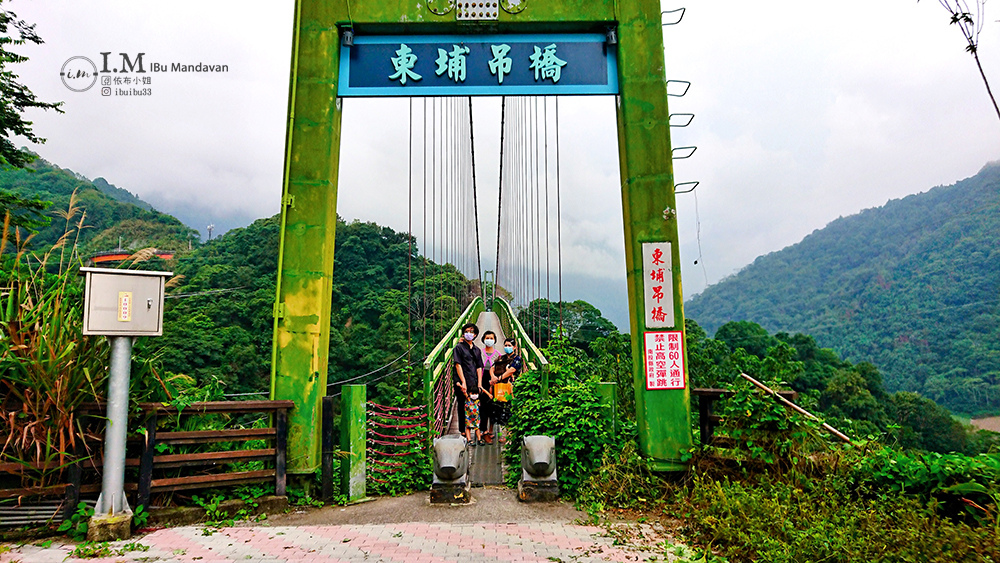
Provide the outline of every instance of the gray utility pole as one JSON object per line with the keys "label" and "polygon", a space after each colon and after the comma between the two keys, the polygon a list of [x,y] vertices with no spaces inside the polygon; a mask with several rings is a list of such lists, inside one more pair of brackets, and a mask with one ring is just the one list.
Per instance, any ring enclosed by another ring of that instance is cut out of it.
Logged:
{"label": "gray utility pole", "polygon": [[95,515],[116,515],[127,512],[131,517],[131,511],[124,493],[124,477],[128,412],[132,341],[132,336],[109,336],[111,351],[107,408],[107,420],[104,445],[104,464],[102,478],[102,490],[95,509]]}
{"label": "gray utility pole", "polygon": [[103,457],[102,490],[88,528],[88,541],[113,541],[130,538],[132,513],[126,498],[124,488],[131,359],[132,344],[136,336],[161,336],[165,280],[173,272],[164,272],[94,268],[81,268],[80,273],[86,276],[83,334],[87,336],[107,336],[111,347],[107,403],[107,413]]}

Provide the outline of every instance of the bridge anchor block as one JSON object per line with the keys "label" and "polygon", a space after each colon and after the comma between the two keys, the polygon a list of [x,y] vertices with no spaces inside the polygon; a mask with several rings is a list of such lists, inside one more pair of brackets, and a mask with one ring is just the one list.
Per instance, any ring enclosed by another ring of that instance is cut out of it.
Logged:
{"label": "bridge anchor block", "polygon": [[471,502],[471,483],[468,477],[469,461],[468,444],[466,439],[460,435],[447,435],[433,440],[433,477],[429,500],[433,504],[466,504]]}
{"label": "bridge anchor block", "polygon": [[544,502],[557,500],[559,496],[559,487],[556,463],[555,442],[554,438],[547,436],[536,435],[523,437],[521,453],[522,477],[518,485],[518,500],[525,502]]}

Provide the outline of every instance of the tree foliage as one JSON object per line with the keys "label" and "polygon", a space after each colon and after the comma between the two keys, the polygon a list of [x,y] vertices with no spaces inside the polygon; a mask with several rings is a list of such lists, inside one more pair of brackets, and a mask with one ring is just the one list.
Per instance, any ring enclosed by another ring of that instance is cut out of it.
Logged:
{"label": "tree foliage", "polygon": [[[791,339],[815,338],[816,343],[789,341],[802,355],[801,362],[826,364],[827,368],[809,370],[809,376],[827,381],[836,368],[822,348],[829,348],[850,362],[872,362],[884,376],[887,391],[914,391],[960,413],[972,414],[1000,411],[1000,279],[996,274],[1000,269],[1000,164],[990,164],[970,179],[897,200],[850,217],[837,219],[795,245],[761,257],[735,275],[712,286],[686,303],[686,312],[713,332],[730,321],[752,320],[769,332],[801,333]],[[769,346],[763,335],[722,335],[722,339],[760,337],[760,346]]]}
{"label": "tree foliage", "polygon": [[21,169],[0,170],[0,213],[4,212],[3,205],[12,211],[13,225],[38,232],[32,241],[32,247],[41,250],[55,244],[63,234],[67,225],[63,211],[71,206],[87,216],[84,227],[79,234],[79,249],[82,254],[117,249],[120,241],[123,249],[130,250],[152,247],[162,250],[185,250],[197,243],[198,233],[171,216],[157,211],[127,191],[109,184],[101,178],[93,182],[70,170],[60,168],[38,157]]}
{"label": "tree foliage", "polygon": [[[333,280],[328,377],[331,395],[340,381],[369,385],[368,398],[389,405],[413,403],[415,393],[422,388],[422,380],[413,378],[413,370],[402,369],[409,362],[417,363],[434,345],[474,296],[476,284],[466,279],[451,264],[439,265],[409,252],[418,246],[407,235],[371,222],[338,222]],[[164,334],[155,344],[168,373],[185,374],[203,382],[216,377],[225,384],[227,394],[269,390],[275,290],[280,229],[278,215],[232,230],[179,258],[173,270],[184,278],[171,293],[179,298],[167,300],[164,321]],[[412,277],[412,290],[408,290],[408,278]]]}
{"label": "tree foliage", "polygon": [[686,324],[689,371],[692,387],[730,387],[739,382],[738,376],[740,372],[790,388],[800,393],[799,403],[822,415],[834,426],[857,438],[880,439],[886,443],[904,448],[944,453],[951,452],[974,453],[985,450],[999,441],[993,433],[976,433],[963,427],[947,410],[932,400],[911,392],[890,392],[885,389],[880,371],[872,363],[863,362],[856,364],[841,360],[833,350],[820,348],[809,335],[780,333],[771,335],[759,325],[748,321],[733,321],[719,328],[713,340],[693,320],[687,319]]}
{"label": "tree foliage", "polygon": [[979,57],[979,37],[985,22],[985,8],[986,0],[972,0],[972,10],[967,0],[938,0],[939,4],[948,12],[951,25],[955,25],[959,30],[965,42],[965,50],[972,55],[999,120],[1000,118],[1000,110],[987,78]]}
{"label": "tree foliage", "polygon": [[13,49],[30,43],[39,45],[43,42],[35,31],[35,25],[27,23],[3,7],[4,0],[0,0],[0,170],[11,168],[22,168],[34,158],[32,154],[17,148],[12,142],[11,137],[20,136],[34,143],[44,143],[44,139],[34,134],[31,122],[24,119],[23,113],[29,109],[53,109],[61,113],[61,103],[52,103],[39,101],[31,90],[19,81],[19,77],[14,72],[12,65],[28,61],[27,57],[17,54]]}

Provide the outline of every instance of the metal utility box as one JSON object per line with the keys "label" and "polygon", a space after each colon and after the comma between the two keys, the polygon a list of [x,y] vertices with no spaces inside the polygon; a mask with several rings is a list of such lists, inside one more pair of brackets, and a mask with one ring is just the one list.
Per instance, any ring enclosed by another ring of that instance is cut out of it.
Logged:
{"label": "metal utility box", "polygon": [[80,268],[81,273],[86,275],[83,335],[125,336],[162,336],[162,324],[165,278],[172,276],[173,272],[110,269],[102,268]]}

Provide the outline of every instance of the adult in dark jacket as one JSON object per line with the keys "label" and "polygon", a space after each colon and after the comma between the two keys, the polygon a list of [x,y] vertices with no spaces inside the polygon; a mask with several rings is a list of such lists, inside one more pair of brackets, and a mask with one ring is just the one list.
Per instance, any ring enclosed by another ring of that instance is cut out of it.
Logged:
{"label": "adult in dark jacket", "polygon": [[[459,403],[459,433],[466,435],[470,402],[474,402],[472,406],[475,410],[476,419],[474,428],[478,438],[478,406],[479,382],[482,376],[483,364],[481,352],[474,342],[479,333],[478,327],[473,323],[468,323],[462,327],[462,339],[455,347],[453,353],[455,395]],[[466,436],[471,442],[471,436]]]}

